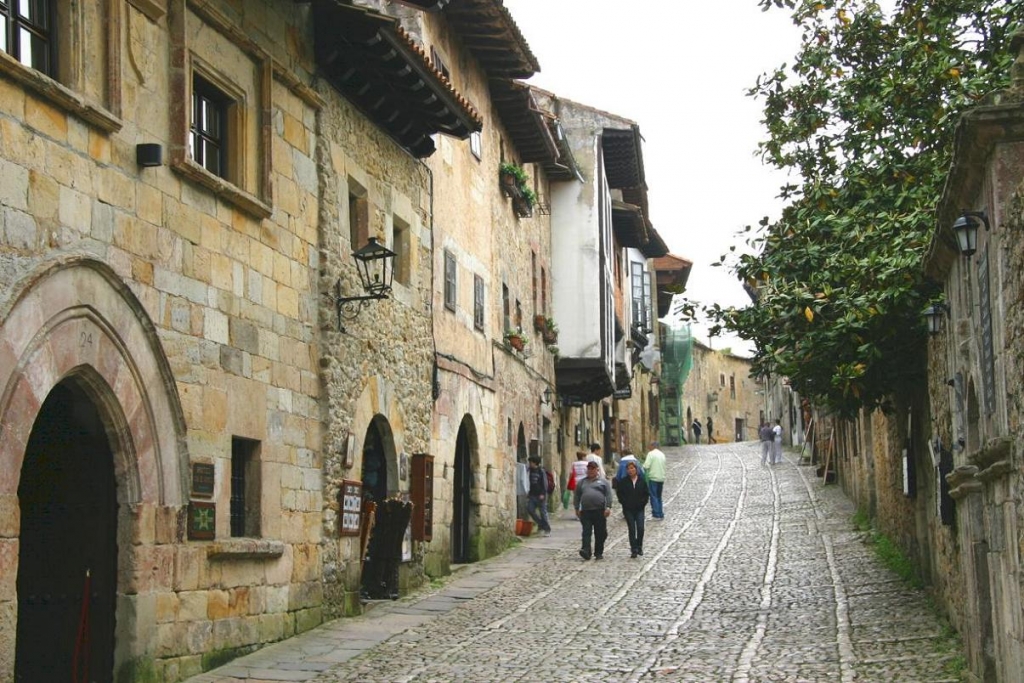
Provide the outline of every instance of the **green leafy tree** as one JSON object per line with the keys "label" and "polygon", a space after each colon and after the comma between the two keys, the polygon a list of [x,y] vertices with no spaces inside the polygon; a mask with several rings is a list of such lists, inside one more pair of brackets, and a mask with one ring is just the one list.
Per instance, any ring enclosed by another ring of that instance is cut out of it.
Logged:
{"label": "green leafy tree", "polygon": [[1007,83],[1011,58],[1008,49],[1009,34],[1023,12],[1021,0],[903,0],[887,15],[874,0],[760,0],[763,9],[787,8],[802,31],[801,46],[793,64],[762,75],[748,94],[762,100],[767,139],[758,147],[765,163],[787,171],[792,181],[780,189],[786,207],[776,223],[764,218],[757,229],[746,227],[747,254],[723,256],[720,265],[730,266],[756,293],[756,304],[742,308],[705,307],[713,321],[756,343],[755,372],[786,375],[801,393],[844,415],[863,407],[883,406],[889,397],[923,373],[924,327],[921,313],[938,289],[924,279],[921,262],[935,227],[934,211],[949,164],[955,124],[961,114]]}

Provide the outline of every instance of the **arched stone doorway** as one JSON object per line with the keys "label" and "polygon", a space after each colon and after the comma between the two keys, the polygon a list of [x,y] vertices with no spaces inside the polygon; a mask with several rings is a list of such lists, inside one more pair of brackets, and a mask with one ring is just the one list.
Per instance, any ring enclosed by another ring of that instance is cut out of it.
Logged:
{"label": "arched stone doorway", "polygon": [[458,433],[455,450],[452,498],[451,561],[455,564],[467,563],[480,558],[472,551],[471,540],[477,519],[477,506],[473,504],[474,465],[477,460],[477,438],[475,426],[470,415],[466,415],[463,419]]}
{"label": "arched stone doorway", "polygon": [[398,571],[402,556],[403,529],[408,525],[408,516],[387,500],[399,494],[400,474],[397,453],[390,424],[383,415],[378,414],[369,423],[363,441],[361,472],[365,515],[374,517],[371,524],[369,519],[364,519],[363,528],[369,532],[362,545],[364,549],[361,580],[361,593],[365,599],[398,598]]}
{"label": "arched stone doorway", "polygon": [[[113,672],[152,652],[153,613],[139,608],[139,595],[124,590],[137,554],[146,552],[145,544],[116,546],[112,540],[138,538],[145,508],[174,515],[183,507],[188,458],[183,417],[172,373],[156,331],[140,301],[107,265],[87,257],[67,256],[41,265],[14,284],[0,308],[0,516],[0,550],[15,548],[5,565],[11,580],[0,582],[0,630],[11,635],[0,639],[0,680],[14,680],[16,667],[22,680],[70,679],[70,671],[38,676],[31,670],[32,654],[16,643],[34,630],[28,596],[39,596],[44,583],[32,581],[33,569],[22,570],[21,562],[45,564],[46,533],[53,533],[70,547],[82,540],[108,548],[87,559],[98,607],[91,607],[91,680],[111,680]],[[96,538],[72,530],[57,509],[99,504],[100,508],[91,519],[99,520]],[[116,636],[95,635],[106,628],[96,625],[113,612],[99,603],[111,599],[110,590],[116,590]],[[48,596],[70,602],[85,589],[82,575]],[[72,485],[59,480],[46,463],[57,453],[75,456],[62,464]],[[59,433],[61,423],[86,435],[76,439]],[[106,577],[103,563],[114,563],[113,583]],[[43,641],[52,645],[55,626],[47,631]],[[20,609],[26,609],[26,625],[20,625]],[[51,486],[47,500],[39,486]],[[102,646],[114,652],[98,654]]]}
{"label": "arched stone doorway", "polygon": [[21,515],[21,529],[17,580],[18,614],[16,641],[15,680],[25,682],[68,679],[74,671],[86,680],[111,680],[113,676],[117,553],[116,538],[118,510],[112,448],[96,406],[77,383],[67,379],[56,386],[43,403],[31,432],[22,468],[18,492]]}
{"label": "arched stone doorway", "polygon": [[[516,443],[516,453],[517,471],[524,477],[528,477],[525,471],[526,465],[528,458],[528,444],[526,438],[524,425],[520,421],[518,429]],[[517,519],[529,519],[527,511],[527,506],[528,496],[526,495],[524,487],[528,489],[528,478],[522,486],[516,486],[516,497]]]}

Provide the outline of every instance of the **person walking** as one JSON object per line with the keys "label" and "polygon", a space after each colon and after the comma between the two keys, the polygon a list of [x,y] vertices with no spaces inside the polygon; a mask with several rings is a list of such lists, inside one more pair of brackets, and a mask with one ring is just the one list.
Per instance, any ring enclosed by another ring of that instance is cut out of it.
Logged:
{"label": "person walking", "polygon": [[652,518],[657,519],[663,519],[664,515],[662,498],[664,482],[666,478],[666,456],[659,448],[659,442],[655,440],[650,443],[651,448],[644,458],[644,467],[646,471]]}
{"label": "person walking", "polygon": [[694,443],[699,444],[702,430],[702,426],[698,419],[694,418],[691,427],[694,437]]}
{"label": "person walking", "polygon": [[546,499],[547,495],[547,476],[545,472],[540,466],[541,459],[537,456],[532,456],[528,459],[529,467],[529,483],[527,507],[527,512],[545,536],[550,535],[551,529],[548,519]]}
{"label": "person walking", "polygon": [[627,474],[626,470],[628,463],[632,462],[637,464],[639,473],[641,477],[645,477],[644,469],[634,454],[625,454],[620,460],[618,464],[615,476],[613,479],[613,488],[615,488],[618,481],[622,480]]}
{"label": "person walking", "polygon": [[570,475],[574,480],[571,489],[574,490],[579,481],[586,477],[586,465],[588,461],[586,452],[581,451],[577,451],[577,460],[573,462],[570,471]]}
{"label": "person walking", "polygon": [[604,464],[601,452],[602,448],[600,444],[596,442],[590,443],[590,452],[586,457],[589,462],[593,462],[597,464],[600,477],[605,479]]}
{"label": "person walking", "polygon": [[593,536],[593,555],[596,560],[602,559],[607,532],[607,519],[611,511],[612,499],[611,486],[607,479],[599,476],[599,465],[588,460],[586,477],[578,483],[574,496],[574,509],[582,524],[582,544],[578,554],[585,560],[591,559],[591,540]]}
{"label": "person walking", "polygon": [[783,428],[781,427],[780,420],[776,418],[775,422],[775,426],[772,428],[773,440],[772,448],[773,464],[777,464],[782,462],[782,438]]}
{"label": "person walking", "polygon": [[705,423],[707,431],[708,444],[712,444],[717,443],[714,436],[713,427],[713,421],[711,416],[708,416]]}
{"label": "person walking", "polygon": [[[758,433],[761,446],[761,465],[764,466],[769,463],[769,455],[773,450],[773,432],[770,424],[766,421],[761,424]],[[773,454],[771,459],[774,460]]]}
{"label": "person walking", "polygon": [[648,485],[639,472],[639,464],[635,461],[628,461],[626,465],[626,474],[618,483],[616,487],[616,494],[626,519],[631,553],[630,557],[635,558],[639,555],[643,555],[644,524],[645,510],[649,497]]}

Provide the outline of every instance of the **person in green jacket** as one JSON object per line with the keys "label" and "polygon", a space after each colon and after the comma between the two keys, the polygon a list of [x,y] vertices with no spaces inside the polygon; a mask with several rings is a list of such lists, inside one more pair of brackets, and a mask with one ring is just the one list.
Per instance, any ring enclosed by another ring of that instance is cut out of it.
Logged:
{"label": "person in green jacket", "polygon": [[662,499],[663,487],[666,476],[666,456],[659,448],[659,441],[651,441],[651,451],[646,454],[643,465],[646,472],[651,506],[652,518],[657,519],[663,519],[664,515]]}

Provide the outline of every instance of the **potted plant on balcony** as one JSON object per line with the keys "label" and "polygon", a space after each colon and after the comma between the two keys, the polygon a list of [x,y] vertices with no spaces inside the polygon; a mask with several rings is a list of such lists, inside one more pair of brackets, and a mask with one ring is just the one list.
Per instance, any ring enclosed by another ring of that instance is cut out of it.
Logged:
{"label": "potted plant on balcony", "polygon": [[520,193],[520,197],[513,197],[513,206],[518,216],[523,217],[528,217],[532,216],[532,211],[537,199],[536,193],[530,188],[526,186],[519,187]]}
{"label": "potted plant on balcony", "polygon": [[556,344],[558,340],[558,327],[552,317],[545,317],[544,322],[544,327],[542,330],[542,337],[544,342],[549,345]]}
{"label": "potted plant on balcony", "polygon": [[529,177],[521,166],[508,162],[502,162],[499,167],[499,172],[500,186],[503,192],[508,196],[514,198],[521,196],[523,188],[527,188]]}
{"label": "potted plant on balcony", "polygon": [[510,329],[505,332],[505,339],[506,343],[516,350],[522,352],[528,342],[528,341],[525,335],[521,330]]}

